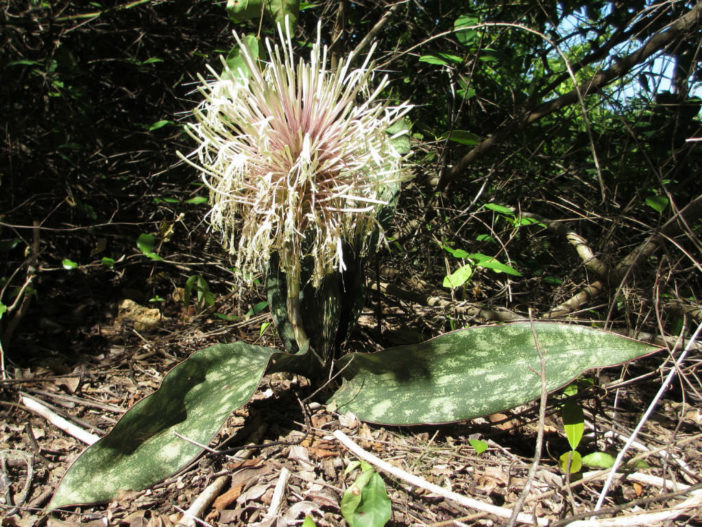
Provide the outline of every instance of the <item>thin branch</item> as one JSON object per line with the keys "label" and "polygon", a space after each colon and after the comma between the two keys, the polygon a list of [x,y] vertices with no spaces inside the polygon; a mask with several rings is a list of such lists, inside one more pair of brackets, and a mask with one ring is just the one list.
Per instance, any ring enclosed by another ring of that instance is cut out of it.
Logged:
{"label": "thin branch", "polygon": [[680,366],[686,357],[691,345],[697,338],[702,330],[702,324],[700,324],[690,339],[688,345],[680,355],[654,398],[624,446],[618,454],[603,487],[595,507],[595,511],[599,510],[602,506],[614,478],[617,470],[621,464],[624,456],[653,411],[660,399],[667,390]]}
{"label": "thin branch", "polygon": [[529,317],[534,344],[539,356],[540,366],[541,395],[540,398],[538,428],[534,457],[528,473],[527,479],[523,489],[518,499],[513,508],[512,515],[509,520],[508,527],[513,527],[528,495],[540,463],[541,453],[543,446],[544,429],[546,414],[548,391],[546,381],[546,363],[544,353],[540,345],[536,331],[533,322],[532,314],[530,309]]}
{"label": "thin branch", "polygon": [[[364,450],[338,429],[333,434],[336,439],[357,456],[362,459],[397,478],[457,503],[468,508],[479,510],[503,518],[510,518],[512,514],[511,510],[476,500],[448,490],[407,472],[382,460],[376,456]],[[548,526],[548,520],[534,517],[528,514],[520,513],[517,518],[518,522],[543,526]]]}
{"label": "thin branch", "polygon": [[700,25],[702,18],[702,3],[697,3],[690,11],[654,35],[642,46],[638,50],[616,62],[611,68],[596,74],[589,80],[577,86],[569,92],[557,98],[539,105],[522,118],[511,121],[477,145],[469,152],[450,170],[443,173],[438,185],[438,190],[443,190],[455,179],[465,171],[467,167],[515,132],[564,107],[579,101],[581,97],[599,92],[606,86],[615,80],[621,78],[633,68],[670,44],[679,41],[683,33],[687,32]]}

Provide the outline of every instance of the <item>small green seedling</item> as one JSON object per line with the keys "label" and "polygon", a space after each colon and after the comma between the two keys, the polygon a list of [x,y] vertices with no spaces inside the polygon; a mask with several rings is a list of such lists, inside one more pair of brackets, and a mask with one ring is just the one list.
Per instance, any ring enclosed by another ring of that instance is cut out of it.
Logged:
{"label": "small green seedling", "polygon": [[481,268],[488,269],[494,272],[508,274],[513,276],[522,277],[521,273],[512,267],[500,262],[495,258],[481,253],[470,253],[461,249],[455,249],[444,243],[440,246],[450,254],[466,263],[453,272],[444,277],[443,282],[443,287],[454,288],[462,286],[471,278],[474,272],[474,268]]}
{"label": "small green seedling", "polygon": [[382,527],[389,521],[392,512],[390,500],[387,495],[385,484],[381,476],[367,462],[352,462],[345,471],[345,475],[360,466],[362,472],[345,492],[341,501],[341,511],[344,518],[350,527]]}
{"label": "small green seedling", "polygon": [[[583,466],[591,468],[610,468],[614,463],[614,457],[605,452],[594,452],[582,457],[577,449],[583,437],[585,428],[584,419],[584,414],[582,408],[575,399],[570,398],[561,406],[561,413],[565,434],[571,448],[571,450],[561,455],[559,459],[559,465],[562,471],[567,474],[576,474],[580,472]],[[564,391],[565,396],[574,397],[578,391],[577,384],[571,384]]]}
{"label": "small green seedling", "polygon": [[164,259],[156,253],[154,247],[155,242],[155,238],[153,234],[141,233],[136,242],[137,248],[146,256],[152,260],[157,261],[161,261]]}
{"label": "small green seedling", "polygon": [[479,455],[486,451],[488,449],[488,445],[489,444],[484,441],[477,439],[469,439],[469,443],[473,448],[476,452]]}
{"label": "small green seedling", "polygon": [[187,308],[195,295],[196,300],[195,305],[197,312],[202,312],[207,307],[212,307],[214,304],[214,295],[210,290],[207,282],[201,275],[192,275],[187,280],[184,289],[184,302]]}

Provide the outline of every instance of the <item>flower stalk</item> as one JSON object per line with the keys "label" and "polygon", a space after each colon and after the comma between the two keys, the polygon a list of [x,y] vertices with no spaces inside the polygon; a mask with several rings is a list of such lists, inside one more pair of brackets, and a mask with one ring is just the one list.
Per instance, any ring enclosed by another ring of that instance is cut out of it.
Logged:
{"label": "flower stalk", "polygon": [[185,160],[196,166],[210,191],[209,220],[213,229],[221,233],[224,247],[234,254],[241,283],[249,283],[260,273],[266,271],[273,253],[279,255],[280,269],[286,274],[288,315],[301,345],[306,345],[299,299],[303,281],[302,262],[311,262],[312,270],[305,278],[317,289],[326,275],[345,270],[343,242],[359,240],[358,257],[371,251],[371,234],[382,231],[375,216],[409,174],[403,166],[404,156],[397,150],[387,129],[404,117],[411,107],[407,104],[391,105],[380,97],[389,82],[385,76],[372,88],[376,74],[370,53],[358,68],[352,68],[353,53],[330,69],[319,26],[308,60],[295,59],[290,30],[288,24],[278,27],[279,43],[265,42],[269,61],[257,61],[239,36],[234,33],[247,71],[232,71],[225,65],[224,72],[210,81],[203,81],[200,89],[205,99],[194,112],[197,122],[187,129],[200,146]]}

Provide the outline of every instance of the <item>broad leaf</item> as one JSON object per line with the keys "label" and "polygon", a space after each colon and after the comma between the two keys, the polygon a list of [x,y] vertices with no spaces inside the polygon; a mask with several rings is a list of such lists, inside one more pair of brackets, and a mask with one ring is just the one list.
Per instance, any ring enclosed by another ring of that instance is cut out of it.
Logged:
{"label": "broad leaf", "polygon": [[342,514],[350,527],[382,527],[389,521],[392,512],[390,500],[387,495],[385,484],[381,476],[371,468],[364,471],[356,480],[352,486],[347,489],[342,498],[340,506]]}
{"label": "broad leaf", "polygon": [[344,379],[342,386],[331,399],[342,413],[351,411],[364,421],[394,425],[409,425],[452,422],[495,413],[538,398],[541,392],[540,361],[532,330],[538,335],[539,346],[545,359],[546,387],[549,392],[560,388],[588,369],[611,366],[657,351],[657,347],[618,335],[581,326],[547,322],[520,322],[504,325],[479,327],[455,331],[420,344],[395,347],[375,353],[355,353],[345,356],[338,365]]}
{"label": "broad leaf", "polygon": [[581,470],[583,465],[581,456],[578,451],[573,450],[562,454],[559,458],[559,466],[564,473],[568,473],[573,474],[577,473]]}
{"label": "broad leaf", "polygon": [[595,468],[606,469],[611,467],[614,465],[615,459],[611,454],[605,452],[597,451],[582,457],[582,464],[590,468]]}
{"label": "broad leaf", "polygon": [[230,413],[247,402],[256,388],[275,350],[238,342],[231,344],[219,344],[197,352],[166,375],[159,390],[139,402],[124,415],[112,431],[86,450],[70,467],[60,484],[49,506],[53,509],[71,504],[81,504],[107,501],[115,497],[121,490],[141,490],[162,480],[186,465],[201,452],[202,448],[177,436],[175,432],[200,444],[208,444]]}
{"label": "broad leaf", "polygon": [[454,288],[462,286],[465,282],[469,280],[473,273],[472,268],[470,264],[466,264],[458,269],[452,273],[444,277],[443,282],[443,287]]}

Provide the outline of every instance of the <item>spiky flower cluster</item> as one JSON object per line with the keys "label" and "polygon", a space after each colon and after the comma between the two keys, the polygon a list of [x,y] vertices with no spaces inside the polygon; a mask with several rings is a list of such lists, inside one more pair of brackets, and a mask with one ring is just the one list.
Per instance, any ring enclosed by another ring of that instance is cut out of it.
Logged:
{"label": "spiky flower cluster", "polygon": [[289,275],[299,276],[301,261],[311,256],[315,267],[311,279],[316,287],[326,274],[344,269],[342,241],[363,240],[361,251],[367,251],[369,235],[378,228],[375,217],[378,208],[385,204],[386,191],[408,177],[402,166],[403,156],[397,151],[387,130],[407,113],[409,105],[391,106],[379,97],[388,80],[384,77],[373,90],[370,86],[375,71],[369,55],[360,68],[351,69],[352,55],[341,61],[332,71],[327,64],[327,47],[322,45],[320,27],[308,61],[294,59],[290,31],[279,27],[280,46],[266,41],[269,59],[266,63],[255,60],[235,33],[248,73],[226,71],[200,88],[206,100],[194,111],[198,122],[189,129],[199,145],[196,164],[210,190],[211,209],[209,217],[212,227],[222,233],[224,246],[236,256],[236,264],[244,277],[254,276],[266,267],[273,252],[279,253],[281,268]]}

